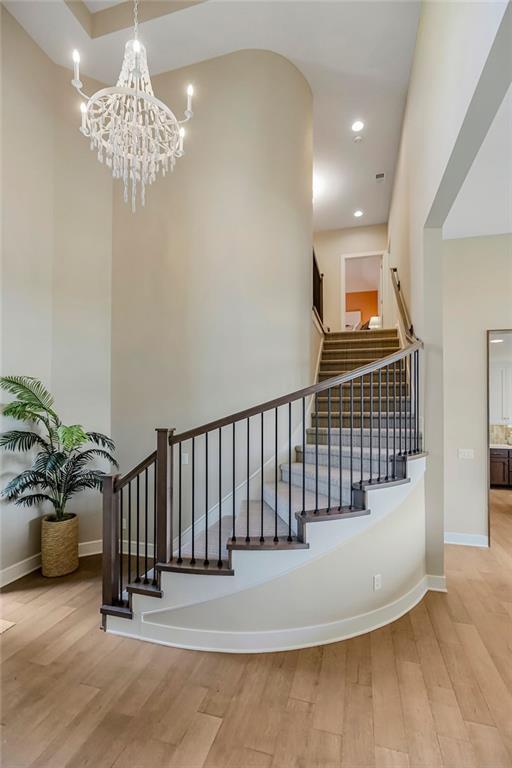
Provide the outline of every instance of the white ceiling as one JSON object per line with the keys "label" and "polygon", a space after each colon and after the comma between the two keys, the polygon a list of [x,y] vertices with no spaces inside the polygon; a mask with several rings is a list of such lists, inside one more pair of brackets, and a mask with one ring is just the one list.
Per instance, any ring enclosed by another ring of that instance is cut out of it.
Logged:
{"label": "white ceiling", "polygon": [[[209,1],[145,23],[141,26],[140,36],[146,45],[151,73],[158,73],[245,48],[272,50],[288,58],[303,72],[314,93],[315,229],[327,229],[387,222],[393,177],[419,13],[419,4],[413,0],[407,2],[295,0]],[[56,63],[69,67],[72,48],[80,49],[84,73],[104,82],[117,80],[128,29],[91,40],[63,0],[6,0],[4,4],[34,39]],[[364,141],[354,144],[351,124],[356,119],[365,120]],[[375,173],[386,172],[385,183],[375,183]],[[352,212],[359,207],[365,212],[363,217],[355,219]]]}
{"label": "white ceiling", "polygon": [[83,0],[85,4],[91,13],[96,13],[94,12],[100,11],[118,4],[123,2],[126,0]]}
{"label": "white ceiling", "polygon": [[512,86],[510,86],[468,173],[443,227],[443,235],[445,239],[512,233]]}
{"label": "white ceiling", "polygon": [[356,292],[378,290],[380,283],[380,272],[381,256],[368,256],[366,257],[350,258],[345,260],[345,288],[346,292]]}

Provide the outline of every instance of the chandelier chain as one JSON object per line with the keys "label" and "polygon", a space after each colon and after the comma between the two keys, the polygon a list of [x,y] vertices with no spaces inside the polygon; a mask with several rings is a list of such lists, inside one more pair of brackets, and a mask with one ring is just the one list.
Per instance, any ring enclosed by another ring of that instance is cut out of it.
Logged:
{"label": "chandelier chain", "polygon": [[137,39],[138,37],[138,10],[139,0],[134,0],[134,38]]}

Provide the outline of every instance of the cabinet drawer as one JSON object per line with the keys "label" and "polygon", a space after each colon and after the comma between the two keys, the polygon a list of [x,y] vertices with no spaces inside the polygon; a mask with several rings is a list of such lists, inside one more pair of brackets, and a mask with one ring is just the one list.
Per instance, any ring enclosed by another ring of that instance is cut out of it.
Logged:
{"label": "cabinet drawer", "polygon": [[509,457],[509,450],[505,449],[501,449],[493,448],[490,451],[491,460],[492,459],[508,459]]}

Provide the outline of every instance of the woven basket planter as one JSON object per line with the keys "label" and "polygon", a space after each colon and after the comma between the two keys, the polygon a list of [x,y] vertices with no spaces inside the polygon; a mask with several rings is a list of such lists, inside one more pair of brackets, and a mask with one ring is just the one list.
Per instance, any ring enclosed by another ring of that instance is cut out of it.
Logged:
{"label": "woven basket planter", "polygon": [[61,521],[50,521],[47,516],[42,519],[41,540],[42,574],[46,577],[56,577],[66,575],[78,569],[78,534],[79,524],[77,515],[73,516]]}

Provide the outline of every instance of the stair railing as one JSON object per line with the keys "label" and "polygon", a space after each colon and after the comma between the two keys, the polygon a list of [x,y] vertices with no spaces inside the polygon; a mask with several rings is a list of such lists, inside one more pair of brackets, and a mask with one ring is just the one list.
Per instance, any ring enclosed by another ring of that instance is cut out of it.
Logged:
{"label": "stair railing", "polygon": [[[405,479],[407,457],[422,451],[419,416],[419,371],[422,342],[414,336],[395,270],[392,274],[399,311],[407,332],[407,345],[376,360],[332,377],[324,370],[318,383],[181,433],[168,429],[157,429],[157,450],[125,476],[106,476],[103,490],[104,548],[103,613],[130,617],[131,595],[138,592],[159,593],[161,570],[220,575],[231,575],[231,551],[235,549],[270,549],[302,546],[302,522],[324,516],[355,516],[364,509],[366,487]],[[301,460],[293,461],[294,449]]]}

